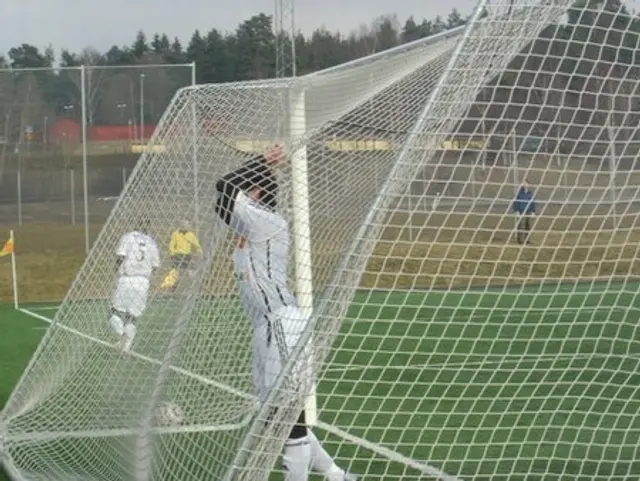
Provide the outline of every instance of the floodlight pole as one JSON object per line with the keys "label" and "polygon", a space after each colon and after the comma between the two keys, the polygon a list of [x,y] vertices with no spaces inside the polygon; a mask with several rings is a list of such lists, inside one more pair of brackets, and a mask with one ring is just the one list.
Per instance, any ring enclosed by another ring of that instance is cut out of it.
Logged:
{"label": "floodlight pole", "polygon": [[84,208],[85,249],[87,256],[90,250],[89,219],[88,194],[87,149],[87,107],[86,84],[86,68],[83,64],[80,68],[81,78],[81,131],[82,153],[83,196]]}
{"label": "floodlight pole", "polygon": [[140,77],[140,143],[143,144],[144,142],[144,82],[145,74],[141,72]]}
{"label": "floodlight pole", "polygon": [[617,155],[615,145],[616,134],[613,123],[614,107],[613,96],[613,92],[611,88],[609,88],[609,112],[606,119],[609,143],[608,153],[609,155],[608,163],[609,171],[609,189],[612,203],[611,208],[614,229],[617,228],[617,208],[616,210],[617,195],[615,186],[616,174]]}
{"label": "floodlight pole", "polygon": [[196,235],[199,235],[199,202],[198,198],[199,192],[198,184],[199,180],[198,153],[197,137],[198,133],[197,124],[197,113],[196,96],[197,92],[195,87],[197,82],[196,73],[196,64],[195,61],[191,63],[191,93],[190,97],[191,105],[191,117],[192,153],[193,180],[194,184],[194,217],[193,215],[194,228]]}
{"label": "floodlight pole", "polygon": [[[275,0],[274,5],[274,27],[275,33],[276,65],[275,78],[282,78],[287,77],[288,67],[288,57],[290,54],[291,68],[291,77],[297,77],[296,47],[295,42],[296,29],[295,20],[295,0]],[[286,52],[286,38],[288,34],[291,43],[290,48],[290,52]],[[287,16],[288,16],[290,31],[285,27]]]}
{"label": "floodlight pole", "polygon": [[290,34],[291,38],[291,51],[292,77],[296,77],[297,75],[296,43],[295,41],[296,37],[295,12],[295,0],[289,0],[290,6],[290,10],[291,30]]}

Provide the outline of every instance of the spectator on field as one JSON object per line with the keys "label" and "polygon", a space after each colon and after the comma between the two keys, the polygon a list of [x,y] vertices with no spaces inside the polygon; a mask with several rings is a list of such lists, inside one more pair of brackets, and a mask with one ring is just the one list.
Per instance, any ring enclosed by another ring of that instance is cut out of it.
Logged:
{"label": "spectator on field", "polygon": [[520,244],[530,244],[530,235],[532,227],[532,219],[536,213],[536,203],[534,194],[525,179],[518,191],[513,205],[513,209],[517,216],[517,242]]}
{"label": "spectator on field", "polygon": [[169,248],[169,252],[172,263],[172,268],[166,276],[160,288],[173,291],[177,288],[179,278],[184,274],[191,275],[193,267],[192,263],[194,255],[202,254],[202,249],[199,241],[195,233],[191,230],[188,221],[183,221],[180,227],[171,233]]}

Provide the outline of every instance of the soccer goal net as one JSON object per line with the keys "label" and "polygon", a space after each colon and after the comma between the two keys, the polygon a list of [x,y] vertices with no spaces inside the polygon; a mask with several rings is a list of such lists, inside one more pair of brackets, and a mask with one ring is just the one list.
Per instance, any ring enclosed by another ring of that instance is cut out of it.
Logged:
{"label": "soccer goal net", "polygon": [[[368,480],[419,479],[628,479],[640,473],[637,450],[640,440],[639,342],[638,171],[640,102],[638,48],[640,23],[618,2],[525,1],[481,1],[466,26],[331,69],[296,78],[191,87],[178,91],[0,418],[0,458],[9,474],[21,481],[145,481],[201,479],[258,481],[272,478],[285,441],[302,408],[337,463]],[[293,242],[290,281],[301,308],[310,314],[310,324],[264,403],[256,401],[252,379],[252,328],[241,307],[232,262],[235,239],[215,213],[217,179],[275,143],[284,146],[287,161],[277,169],[281,188],[278,208],[291,225]],[[147,219],[163,258],[152,284],[131,352],[121,354],[108,321],[116,276],[115,257],[119,238]],[[203,249],[186,268],[174,266],[168,248],[172,231],[194,230]],[[306,345],[313,349],[315,387],[304,397],[287,382]]]}

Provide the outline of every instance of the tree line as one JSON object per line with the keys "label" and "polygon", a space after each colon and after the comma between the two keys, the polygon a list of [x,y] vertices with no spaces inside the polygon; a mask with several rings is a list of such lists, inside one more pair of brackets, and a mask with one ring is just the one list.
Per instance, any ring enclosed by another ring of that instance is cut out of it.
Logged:
{"label": "tree line", "polygon": [[[36,46],[25,44],[9,49],[7,56],[0,56],[0,68],[12,68],[16,69],[52,67],[58,59],[60,67],[74,67],[82,64],[96,66],[128,66],[158,64],[174,65],[195,62],[197,66],[197,83],[211,83],[260,79],[273,77],[276,73],[276,45],[278,40],[291,43],[289,38],[278,38],[273,29],[273,17],[262,12],[244,21],[233,32],[223,32],[215,28],[206,33],[196,30],[185,47],[177,37],[172,38],[166,33],[156,33],[149,37],[141,30],[130,45],[111,47],[107,52],[99,52],[91,47],[79,52],[62,50],[57,60],[52,46],[41,52]],[[424,19],[418,23],[412,16],[401,25],[396,16],[384,16],[373,20],[370,24],[348,34],[330,31],[325,28],[316,29],[309,35],[298,33],[295,38],[298,73],[303,74],[325,68],[463,25],[466,19],[454,8],[445,20],[440,15],[431,20]]]}
{"label": "tree line", "polygon": [[[141,115],[144,123],[156,123],[176,90],[192,82],[190,68],[185,64],[196,63],[196,83],[211,83],[262,79],[292,72],[290,58],[286,70],[276,66],[276,50],[280,44],[285,52],[290,51],[291,39],[285,34],[274,34],[273,17],[261,12],[240,23],[235,31],[223,32],[215,28],[205,33],[196,30],[186,45],[164,33],[156,33],[150,36],[139,30],[130,45],[110,47],[105,53],[89,47],[79,52],[62,50],[58,57],[51,46],[41,51],[36,45],[24,44],[11,48],[6,56],[0,58],[0,92],[0,136],[7,138],[18,136],[25,126],[42,125],[45,118],[80,118],[80,73],[76,70],[64,70],[69,67],[87,66],[85,83],[89,124],[139,124]],[[466,19],[454,8],[446,19],[439,17],[417,21],[412,16],[402,24],[395,16],[380,17],[356,31],[346,34],[321,28],[308,35],[299,33],[295,36],[296,60],[296,73],[301,75],[364,56],[462,25]],[[49,68],[60,67],[59,71],[23,70]]]}
{"label": "tree line", "polygon": [[[413,16],[402,23],[394,16],[380,17],[358,30],[346,34],[321,28],[308,35],[298,33],[293,39],[274,32],[272,17],[264,13],[251,16],[230,33],[214,29],[206,33],[195,31],[186,46],[165,32],[148,36],[140,30],[130,45],[112,47],[104,53],[88,47],[78,53],[63,49],[58,57],[50,46],[43,51],[33,45],[25,44],[12,48],[0,60],[0,68],[9,69],[0,73],[0,138],[10,139],[19,138],[27,125],[39,130],[50,119],[65,117],[80,119],[80,77],[78,71],[63,68],[84,65],[88,67],[85,80],[88,123],[97,124],[156,123],[176,89],[191,83],[191,69],[179,65],[195,62],[197,83],[210,83],[262,79],[285,73],[276,63],[276,52],[281,45],[286,52],[295,41],[297,75],[309,73],[464,25],[467,20],[454,8],[447,17],[417,20]],[[481,92],[470,116],[499,119],[503,123],[511,119],[546,119],[539,131],[554,132],[558,135],[578,135],[557,129],[560,124],[586,122],[594,111],[602,118],[605,109],[597,94],[606,86],[616,94],[609,104],[632,113],[614,121],[618,123],[637,124],[640,105],[636,81],[640,64],[640,19],[629,11],[620,0],[585,0],[569,9],[565,18],[547,26],[511,63],[506,70],[496,75]],[[63,70],[27,71],[19,69],[46,68],[59,65]],[[144,66],[163,65],[161,69]],[[571,117],[576,108],[582,112]]]}

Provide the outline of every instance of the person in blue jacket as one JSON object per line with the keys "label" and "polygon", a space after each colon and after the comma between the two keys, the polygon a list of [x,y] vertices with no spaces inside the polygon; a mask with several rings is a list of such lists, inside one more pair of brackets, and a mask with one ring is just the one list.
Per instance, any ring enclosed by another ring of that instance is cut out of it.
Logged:
{"label": "person in blue jacket", "polygon": [[536,204],[534,194],[528,185],[525,178],[517,194],[513,206],[514,212],[518,215],[517,230],[517,240],[519,244],[530,244],[530,234],[532,226],[531,218],[536,214]]}

